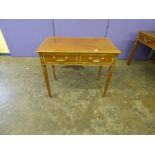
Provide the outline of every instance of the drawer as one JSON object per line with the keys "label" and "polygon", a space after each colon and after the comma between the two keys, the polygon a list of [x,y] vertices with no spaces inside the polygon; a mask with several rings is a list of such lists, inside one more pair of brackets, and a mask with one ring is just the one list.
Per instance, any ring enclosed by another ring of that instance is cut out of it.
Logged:
{"label": "drawer", "polygon": [[85,64],[111,64],[113,60],[113,55],[106,54],[108,55],[104,54],[81,54],[80,59],[80,63]]}
{"label": "drawer", "polygon": [[49,63],[60,64],[74,64],[78,63],[78,56],[75,54],[50,54],[46,53],[48,54],[44,54],[44,59],[45,63]]}
{"label": "drawer", "polygon": [[139,34],[139,38],[138,36],[139,41],[140,41],[145,44],[151,47],[151,48],[155,47],[155,40],[150,37],[147,36],[143,34]]}

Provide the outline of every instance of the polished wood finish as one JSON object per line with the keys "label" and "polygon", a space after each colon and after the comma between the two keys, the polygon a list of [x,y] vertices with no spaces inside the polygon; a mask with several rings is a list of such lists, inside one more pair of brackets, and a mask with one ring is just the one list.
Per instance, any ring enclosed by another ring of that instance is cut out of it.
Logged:
{"label": "polished wood finish", "polygon": [[131,65],[130,64],[136,52],[137,48],[139,44],[138,40],[136,40],[133,47],[129,57],[129,60],[127,61],[127,65]]}
{"label": "polished wood finish", "polygon": [[[120,52],[112,42],[107,38],[71,38],[49,37],[45,39],[45,41],[38,47],[37,51],[40,57],[40,61],[43,66],[45,66],[49,64],[53,66],[52,67],[54,79],[56,79],[55,69],[55,65],[95,65],[99,66],[99,70],[97,76],[98,79],[101,73],[102,67],[104,65],[114,66],[116,62],[117,57]],[[49,96],[51,96],[49,82],[47,82],[48,78],[46,67],[43,67],[43,72]],[[108,79],[105,86],[104,94],[104,96],[106,92],[111,78],[110,77],[111,72],[108,72]]]}
{"label": "polished wood finish", "polygon": [[78,62],[78,55],[74,54],[51,54],[47,53],[47,55],[45,52],[44,56],[44,60],[47,65],[48,63],[51,64],[51,63],[56,64],[62,64],[60,63],[65,64],[77,64]]}
{"label": "polished wood finish", "polygon": [[140,42],[149,47],[153,49],[155,49],[155,39],[151,38],[150,36],[145,34],[146,33],[139,33],[138,39],[139,41]]}
{"label": "polished wood finish", "polygon": [[79,53],[96,53],[94,54],[101,53],[106,53],[119,54],[120,52],[117,48],[111,41],[110,39],[106,38],[79,38],[55,37],[47,37],[39,47],[37,50],[37,52],[46,53],[57,53],[55,54],[62,53],[74,53],[72,54]]}
{"label": "polished wood finish", "polygon": [[134,44],[128,60],[127,63],[127,65],[130,65],[132,60],[133,60],[133,58],[136,52],[137,46],[138,48],[139,43],[141,43],[149,47],[154,50],[155,50],[155,31],[140,31],[138,34],[137,38]]}
{"label": "polished wood finish", "polygon": [[44,78],[46,85],[48,93],[48,96],[51,97],[51,93],[49,81],[48,76],[46,65],[42,65],[42,67]]}
{"label": "polished wood finish", "polygon": [[107,89],[109,85],[110,81],[112,77],[112,67],[110,65],[107,77],[105,86],[102,96],[104,97],[106,95]]}
{"label": "polished wood finish", "polygon": [[113,55],[105,54],[81,54],[80,61],[81,64],[98,64],[99,65],[107,63],[110,64],[108,63],[112,63]]}
{"label": "polished wood finish", "polygon": [[52,68],[54,79],[57,80],[55,70],[55,65],[52,65]]}
{"label": "polished wood finish", "polygon": [[99,67],[96,79],[99,80],[103,66],[99,66]]}

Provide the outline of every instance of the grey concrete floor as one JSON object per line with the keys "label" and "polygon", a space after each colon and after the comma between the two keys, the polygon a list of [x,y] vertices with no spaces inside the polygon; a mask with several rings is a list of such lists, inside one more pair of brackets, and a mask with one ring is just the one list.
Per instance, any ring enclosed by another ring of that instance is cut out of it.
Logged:
{"label": "grey concrete floor", "polygon": [[155,65],[150,61],[133,61],[132,66],[127,66],[125,60],[119,60],[114,71],[113,76],[106,97],[102,98],[101,96],[105,80],[105,76],[108,69],[106,66],[102,71],[101,78],[99,81],[95,79],[98,68],[96,67],[74,67],[60,66],[56,67],[56,73],[58,78],[55,82],[51,73],[51,68],[49,65],[48,68],[50,81],[53,97],[49,98],[47,95],[47,91],[45,85],[39,60],[38,58],[20,58],[5,56],[1,56],[0,59],[0,134],[155,134]]}

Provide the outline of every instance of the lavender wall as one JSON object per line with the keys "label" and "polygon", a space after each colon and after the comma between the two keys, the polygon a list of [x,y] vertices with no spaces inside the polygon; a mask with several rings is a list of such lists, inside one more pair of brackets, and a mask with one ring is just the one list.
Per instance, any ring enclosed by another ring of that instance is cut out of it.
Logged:
{"label": "lavender wall", "polygon": [[[118,57],[121,59],[127,59],[128,57],[134,42],[139,30],[155,30],[155,20],[151,20],[137,19],[139,20],[131,19],[124,19],[118,20],[114,19],[109,21],[109,25],[108,30],[107,37],[111,38],[112,40],[122,52],[122,54]],[[137,59],[142,59],[142,60],[146,59],[149,53],[150,49],[147,47],[141,44],[137,50],[135,57]]]}
{"label": "lavender wall", "polygon": [[54,20],[55,30],[55,34],[56,36],[77,37],[105,37],[106,32],[108,23],[108,20],[97,20],[99,19],[93,20],[88,19],[82,20],[84,19],[76,19],[68,20],[64,19],[66,20]]}
{"label": "lavender wall", "polygon": [[35,56],[37,55],[36,52],[35,52],[40,43],[47,37],[45,36],[50,36],[54,34],[53,32],[52,22],[51,20],[0,20],[0,28],[5,38],[9,49],[12,56]]}
{"label": "lavender wall", "polygon": [[[139,30],[155,30],[155,20],[153,19],[148,20],[142,19],[144,20],[135,19],[137,20],[127,19],[128,20],[120,19],[122,20],[113,19],[109,20],[109,25],[107,19],[100,19],[102,20],[97,19],[87,20],[89,19],[84,20],[78,19],[80,20],[64,20],[58,19],[60,20],[0,20],[0,28],[2,31],[12,55],[13,56],[36,56],[35,50],[39,45],[45,38],[47,36],[54,36],[54,32],[56,36],[62,36],[73,37],[71,36],[80,37],[105,37],[107,31],[107,37],[112,39],[112,40],[118,47],[122,52],[119,58],[122,59],[127,59],[130,51],[133,45],[133,43],[136,38],[137,34]],[[150,49],[142,45],[138,49],[135,58],[138,59],[146,59],[149,53]],[[54,21],[54,30],[53,25],[52,21]],[[107,28],[108,25],[108,30]]]}

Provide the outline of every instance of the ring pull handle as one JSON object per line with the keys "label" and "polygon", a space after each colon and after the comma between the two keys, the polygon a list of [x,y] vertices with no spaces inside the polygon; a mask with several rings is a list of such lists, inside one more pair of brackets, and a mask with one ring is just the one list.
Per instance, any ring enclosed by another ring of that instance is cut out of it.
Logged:
{"label": "ring pull handle", "polygon": [[101,59],[94,59],[91,57],[89,57],[89,61],[90,60],[94,63],[98,63],[102,61],[103,59],[104,61],[104,57],[101,57]]}
{"label": "ring pull handle", "polygon": [[56,57],[55,56],[51,57],[57,62],[65,62],[68,58],[69,57],[65,57],[64,59],[56,59]]}

